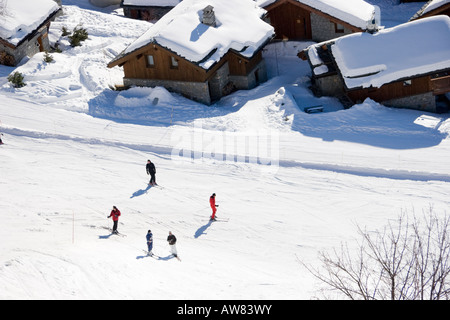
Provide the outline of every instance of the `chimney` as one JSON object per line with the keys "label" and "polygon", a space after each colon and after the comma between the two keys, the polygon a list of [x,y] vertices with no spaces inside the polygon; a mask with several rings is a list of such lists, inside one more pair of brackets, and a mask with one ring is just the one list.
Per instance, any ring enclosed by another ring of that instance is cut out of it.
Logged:
{"label": "chimney", "polygon": [[215,27],[216,25],[215,16],[213,8],[210,4],[203,9],[203,12],[202,23],[209,26]]}
{"label": "chimney", "polygon": [[376,13],[374,12],[373,11],[371,20],[368,22],[367,31],[368,32],[372,34],[378,31],[378,27],[376,19]]}

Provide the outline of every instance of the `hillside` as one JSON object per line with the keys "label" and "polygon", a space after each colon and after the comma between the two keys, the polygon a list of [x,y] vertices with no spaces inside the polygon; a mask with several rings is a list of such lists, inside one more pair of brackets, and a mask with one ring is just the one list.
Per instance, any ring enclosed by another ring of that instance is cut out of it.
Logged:
{"label": "hillside", "polygon": [[[106,64],[149,27],[147,22],[125,19],[117,7],[97,9],[87,1],[63,1],[65,14],[52,23],[50,37],[51,42],[60,41],[63,53],[53,53],[54,63],[44,63],[41,53],[16,68],[0,66],[0,129],[5,144],[0,146],[0,209],[2,220],[0,255],[0,299],[314,299],[320,285],[298,262],[319,266],[318,251],[331,251],[345,242],[352,248],[358,241],[357,225],[372,230],[380,229],[402,212],[419,214],[431,206],[437,212],[449,211],[450,175],[448,168],[450,152],[450,114],[433,114],[410,110],[386,108],[370,100],[345,110],[335,98],[315,98],[309,90],[309,66],[295,55],[306,43],[280,43],[269,45],[264,53],[269,69],[269,81],[250,91],[237,91],[212,106],[201,105],[160,88],[134,88],[124,91],[112,91],[110,87],[121,82],[121,68],[106,69]],[[393,0],[378,1],[388,26],[406,22],[421,4],[396,5]],[[80,23],[89,31],[89,38],[81,47],[71,48],[61,34],[61,27],[73,28]],[[126,237],[108,234],[113,222],[107,218],[114,204],[120,209],[119,231]],[[5,78],[15,70],[25,73],[26,87],[14,90]],[[148,158],[156,164],[158,187],[149,187],[145,167]],[[209,195],[217,193],[218,217],[229,221],[209,222]],[[171,257],[166,239],[170,230],[176,235],[180,261]],[[153,231],[156,258],[146,257],[146,232]],[[325,108],[323,113],[305,114],[301,107],[320,104]]]}

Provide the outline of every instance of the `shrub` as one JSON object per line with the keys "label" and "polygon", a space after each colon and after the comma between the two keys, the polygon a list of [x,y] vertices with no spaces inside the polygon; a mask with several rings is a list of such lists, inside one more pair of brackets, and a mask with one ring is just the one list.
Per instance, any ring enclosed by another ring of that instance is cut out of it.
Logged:
{"label": "shrub", "polygon": [[88,33],[86,29],[81,27],[75,27],[75,28],[73,31],[72,35],[68,36],[70,43],[71,46],[73,47],[80,46],[82,41],[86,41],[84,40],[88,39]]}
{"label": "shrub", "polygon": [[25,82],[22,80],[24,80],[24,76],[19,72],[18,73],[17,71],[12,74],[11,74],[7,77],[8,81],[12,83],[15,88],[20,88],[26,86]]}
{"label": "shrub", "polygon": [[43,61],[49,63],[54,61],[53,56],[48,53],[48,51],[45,51],[44,58],[43,60],[45,60]]}

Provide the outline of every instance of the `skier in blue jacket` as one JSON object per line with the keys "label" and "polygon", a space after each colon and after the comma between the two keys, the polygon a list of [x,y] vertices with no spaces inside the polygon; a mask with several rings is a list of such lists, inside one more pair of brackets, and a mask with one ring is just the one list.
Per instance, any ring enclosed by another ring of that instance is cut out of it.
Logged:
{"label": "skier in blue jacket", "polygon": [[148,255],[152,256],[153,255],[152,251],[153,243],[153,236],[151,230],[148,230],[148,232],[146,236],[148,249]]}

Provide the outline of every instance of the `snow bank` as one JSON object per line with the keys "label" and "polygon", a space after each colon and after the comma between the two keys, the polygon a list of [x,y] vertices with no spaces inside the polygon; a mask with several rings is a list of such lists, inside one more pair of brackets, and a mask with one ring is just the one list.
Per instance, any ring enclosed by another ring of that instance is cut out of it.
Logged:
{"label": "snow bank", "polygon": [[127,90],[118,94],[115,100],[114,105],[118,107],[146,107],[154,106],[158,105],[169,106],[177,100],[166,89],[161,87],[151,88],[146,88],[136,87]]}

